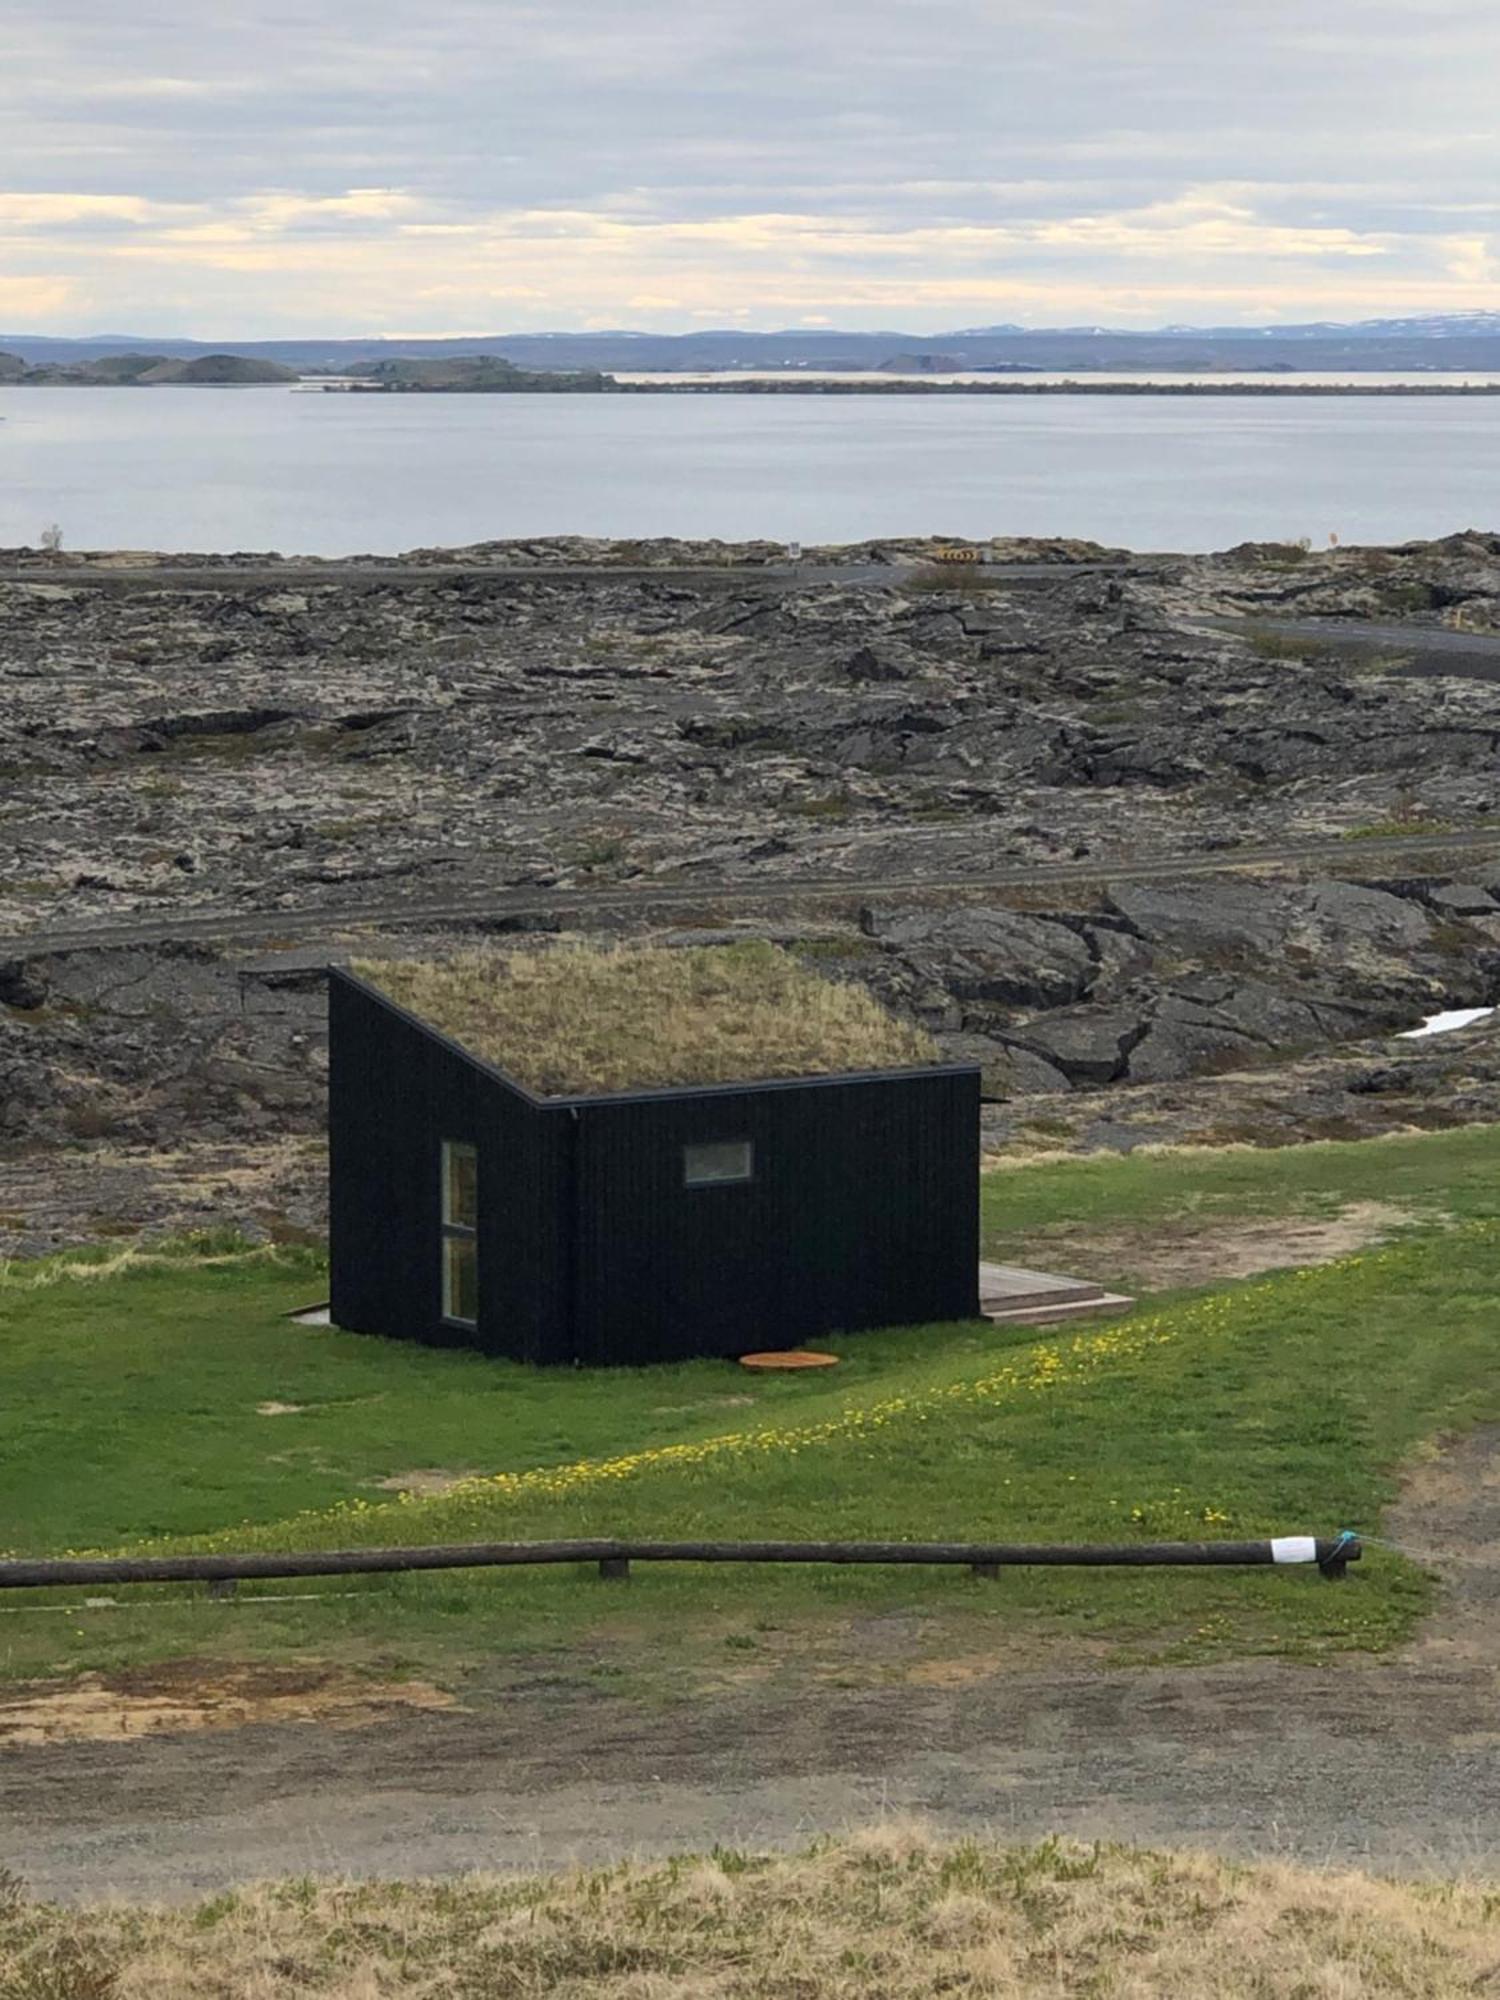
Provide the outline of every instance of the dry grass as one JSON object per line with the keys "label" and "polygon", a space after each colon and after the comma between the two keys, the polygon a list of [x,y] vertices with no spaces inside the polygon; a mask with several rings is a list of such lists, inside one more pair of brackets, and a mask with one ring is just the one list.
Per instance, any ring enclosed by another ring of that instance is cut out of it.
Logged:
{"label": "dry grass", "polygon": [[118,1248],[63,1253],[42,1259],[0,1258],[0,1291],[34,1292],[66,1284],[102,1284],[127,1274],[279,1264],[288,1260],[284,1246],[228,1241],[221,1247],[188,1239],[171,1239],[151,1247],[128,1243]]}
{"label": "dry grass", "polygon": [[1406,1884],[1278,1866],[1236,1867],[1210,1858],[1049,1843],[1025,1850],[939,1842],[920,1828],[894,1825],[782,1859],[727,1854],[532,1880],[373,1884],[282,1883],[217,1897],[195,1909],[63,1911],[0,1895],[0,1995],[16,2000],[524,2000],[937,2000],[938,1995],[980,2000],[1290,2000],[1358,2000],[1398,1995],[1420,2000],[1491,1990],[1500,1966],[1495,1893],[1478,1886]]}
{"label": "dry grass", "polygon": [[571,941],[540,950],[475,950],[440,961],[355,961],[353,970],[402,1006],[537,1092],[567,1094],[917,1066],[939,1059],[927,1034],[890,1016],[863,986],[826,981],[780,948],[761,942],[699,948],[599,947]]}

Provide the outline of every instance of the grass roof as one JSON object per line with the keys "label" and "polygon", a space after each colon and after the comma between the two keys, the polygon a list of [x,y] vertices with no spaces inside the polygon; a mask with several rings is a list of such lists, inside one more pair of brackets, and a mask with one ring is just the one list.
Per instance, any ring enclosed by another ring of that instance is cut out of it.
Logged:
{"label": "grass roof", "polygon": [[352,969],[403,1007],[533,1090],[546,1094],[577,1094],[917,1066],[940,1060],[931,1038],[887,1013],[863,986],[824,980],[783,949],[760,941],[727,946],[678,949],[561,944],[540,950],[473,950],[439,961],[356,961]]}

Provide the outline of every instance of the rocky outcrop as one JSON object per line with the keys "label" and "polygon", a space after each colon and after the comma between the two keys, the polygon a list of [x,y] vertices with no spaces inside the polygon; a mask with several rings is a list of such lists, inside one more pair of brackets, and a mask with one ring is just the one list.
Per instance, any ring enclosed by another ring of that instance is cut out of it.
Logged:
{"label": "rocky outcrop", "polygon": [[201,946],[163,946],[140,950],[79,952],[0,966],[0,1144],[100,1141],[164,1145],[193,1140],[248,1139],[321,1127],[326,1069],[326,1010],[322,968],[272,965],[262,972]]}
{"label": "rocky outcrop", "polygon": [[[437,896],[664,883],[714,886],[846,878],[862,923],[800,915],[790,935],[981,1066],[992,1129],[1022,1129],[1033,1104],[1078,1132],[1106,1123],[1095,1102],[1156,1106],[1150,1130],[1189,1130],[1212,1078],[1289,1076],[1369,1045],[1353,1123],[1397,1115],[1418,1073],[1399,1049],[1389,1090],[1384,1038],[1431,1010],[1500,999],[1500,873],[1471,857],[1459,869],[1399,878],[1362,864],[1361,833],[1399,827],[1484,827],[1500,809],[1500,682],[1478,670],[1415,680],[1393,661],[1262,646],[1210,619],[1285,602],[1320,614],[1404,603],[1415,636],[1500,602],[1500,541],[1468,537],[1411,551],[1160,559],[1037,582],[824,582],[800,589],[760,572],[781,554],[775,545],[532,543],[417,555],[407,568],[210,558],[229,578],[115,587],[78,578],[111,559],[30,556],[0,596],[0,1143],[172,1145],[315,1132],[321,1118],[321,991],[308,963],[255,967],[205,948],[48,956],[23,942],[45,926],[222,908],[262,912],[270,944],[280,910],[320,911],[342,950],[350,912],[377,895],[415,924]],[[1131,863],[1346,834],[1348,863],[1313,881],[1245,874],[1131,881]],[[1120,866],[1116,881],[984,900],[923,888],[995,868],[1100,857]],[[1421,1116],[1489,1102],[1439,1063]],[[874,566],[932,553],[912,542],[808,553]],[[664,570],[575,584],[548,571],[592,559]],[[710,582],[664,572],[667,562],[730,560],[745,572]],[[1084,561],[1099,550],[1011,550]]]}
{"label": "rocky outcrop", "polygon": [[1211,877],[1173,883],[1121,884],[1105,890],[1094,908],[1049,915],[972,905],[943,911],[868,909],[862,927],[881,947],[887,962],[868,976],[886,998],[953,1036],[988,1063],[986,1094],[1000,1099],[1035,1087],[1000,1062],[1000,1051],[1039,1058],[1074,1087],[1162,1081],[1273,1060],[1324,1043],[1411,1025],[1427,1010],[1500,1000],[1500,932],[1492,932],[1489,891],[1477,884],[1412,883],[1403,895],[1377,885],[1332,879],[1300,884]]}
{"label": "rocky outcrop", "polygon": [[1062,1006],[1082,998],[1093,986],[1099,965],[1086,931],[1001,907],[965,907],[937,913],[885,910],[872,906],[863,915],[861,927],[918,978],[940,987],[959,1003],[987,1003],[1001,1007]]}
{"label": "rocky outcrop", "polygon": [[[951,1058],[980,1064],[985,1099],[1002,1106],[1040,1094],[1159,1084],[1234,1069],[1270,1069],[1307,1051],[1401,1030],[1442,1007],[1500,1001],[1500,951],[1484,885],[1417,881],[1401,892],[1339,879],[1299,884],[1211,879],[1104,889],[1086,907],[1048,914],[986,903],[936,909],[872,902],[857,926],[810,922],[761,926],[834,977],[865,982],[892,1010],[929,1028]],[[323,1068],[322,965],[342,944],[245,956],[195,945],[23,955],[0,964],[0,1135],[14,1140],[100,1137],[154,1144],[319,1127]],[[697,927],[680,933],[683,942],[745,935],[744,925],[719,933]],[[441,937],[391,948],[443,949],[453,939]]]}
{"label": "rocky outcrop", "polygon": [[1202,609],[1341,617],[1378,621],[1396,619],[1439,624],[1447,613],[1462,612],[1482,627],[1493,627],[1500,604],[1500,535],[1474,530],[1427,542],[1415,542],[1391,548],[1332,548],[1314,551],[1294,544],[1247,544],[1213,556],[1195,557],[1173,568],[1163,596],[1179,614],[1190,600]]}
{"label": "rocky outcrop", "polygon": [[[383,565],[228,563],[244,583],[117,592],[75,580],[107,559],[35,558],[33,581],[0,585],[0,808],[8,853],[0,877],[0,937],[51,921],[198,904],[265,907],[319,893],[333,915],[349,886],[400,877],[415,887],[645,879],[682,873],[953,876],[1005,862],[1100,853],[1129,858],[1408,824],[1478,825],[1500,808],[1500,683],[1472,677],[1415,680],[1360,659],[1290,661],[1202,623],[1196,612],[1205,576],[1232,593],[1261,572],[1231,563],[1153,563],[1007,588],[1000,570],[952,590],[858,581],[801,588],[756,573],[778,550],[559,542],[455,553],[535,568],[535,579],[450,570],[434,552],[387,585]],[[743,561],[744,581],[610,575],[611,562],[671,557]],[[558,560],[608,554],[587,587],[547,576]],[[893,558],[916,545],[882,545],[851,556]],[[1429,567],[1449,579],[1456,558],[1440,554]]]}

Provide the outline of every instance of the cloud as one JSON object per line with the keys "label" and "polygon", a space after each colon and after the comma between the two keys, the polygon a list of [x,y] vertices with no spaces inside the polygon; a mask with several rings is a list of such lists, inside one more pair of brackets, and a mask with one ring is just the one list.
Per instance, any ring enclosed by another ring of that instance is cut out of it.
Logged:
{"label": "cloud", "polygon": [[1370,257],[1388,255],[1388,245],[1371,235],[1340,226],[1278,224],[1258,214],[1252,202],[1195,190],[1174,201],[1154,204],[1140,211],[1078,217],[1036,226],[1034,240],[1043,244],[1154,259],[1257,259]]}
{"label": "cloud", "polygon": [[66,279],[58,277],[15,277],[0,275],[0,313],[8,321],[20,324],[30,321],[40,322],[66,313],[72,296],[72,288]]}
{"label": "cloud", "polygon": [[174,213],[172,204],[155,203],[136,195],[0,191],[0,230],[55,230],[77,224],[122,223],[142,223]]}
{"label": "cloud", "polygon": [[98,80],[81,87],[79,95],[89,101],[151,102],[164,99],[215,99],[230,95],[244,94],[254,86],[232,78],[196,78],[168,75],[136,75]]}
{"label": "cloud", "polygon": [[1453,278],[1465,285],[1493,286],[1500,278],[1500,261],[1493,241],[1482,236],[1448,238],[1446,247],[1448,254],[1447,269]]}
{"label": "cloud", "polygon": [[220,336],[325,331],[473,324],[900,323],[920,332],[981,316],[1031,320],[1313,317],[1493,302],[1500,20],[1487,0],[1369,0],[1350,18],[1283,0],[1235,11],[1179,0],[818,0],[764,0],[754,9],[672,0],[628,10],[616,0],[433,0],[418,10],[399,0],[250,0],[200,13],[187,39],[175,0],[13,0],[0,35],[0,244],[18,285],[9,319],[76,330],[109,323]]}

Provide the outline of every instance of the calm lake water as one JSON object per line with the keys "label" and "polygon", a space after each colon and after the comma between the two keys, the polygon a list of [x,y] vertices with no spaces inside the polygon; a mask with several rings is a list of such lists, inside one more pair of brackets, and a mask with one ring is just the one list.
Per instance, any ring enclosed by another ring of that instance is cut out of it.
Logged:
{"label": "calm lake water", "polygon": [[1142,549],[1206,550],[1253,538],[1388,542],[1500,524],[1500,399],[1070,397],[1041,399],[744,397],[338,396],[273,389],[57,390],[0,391],[0,545],[33,544],[50,521],[62,526],[67,547],[348,554],[560,533],[846,542],[877,535],[1071,535]]}

